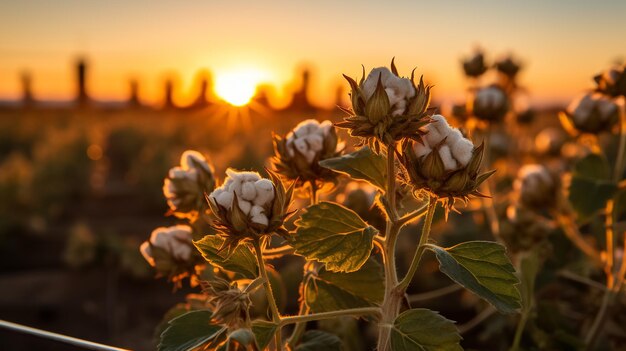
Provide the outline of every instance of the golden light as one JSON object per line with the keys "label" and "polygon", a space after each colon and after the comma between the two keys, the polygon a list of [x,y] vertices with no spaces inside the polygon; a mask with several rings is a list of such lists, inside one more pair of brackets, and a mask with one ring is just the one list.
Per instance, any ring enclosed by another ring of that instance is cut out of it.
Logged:
{"label": "golden light", "polygon": [[218,96],[230,104],[236,106],[242,106],[248,104],[253,97],[260,82],[263,77],[262,72],[254,70],[239,70],[237,71],[218,73],[215,80],[215,90]]}

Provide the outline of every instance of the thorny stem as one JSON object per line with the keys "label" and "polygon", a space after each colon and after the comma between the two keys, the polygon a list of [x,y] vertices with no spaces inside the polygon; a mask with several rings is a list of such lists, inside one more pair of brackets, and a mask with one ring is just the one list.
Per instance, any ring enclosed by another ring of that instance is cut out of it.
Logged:
{"label": "thorny stem", "polygon": [[282,318],[279,324],[281,327],[290,324],[321,320],[330,319],[343,316],[358,316],[373,315],[379,318],[381,315],[381,309],[378,307],[365,307],[359,308],[348,309],[326,312],[317,313],[305,315],[287,316]]}
{"label": "thorny stem", "polygon": [[420,240],[416,251],[408,271],[406,275],[399,284],[398,288],[403,291],[407,288],[411,281],[417,269],[422,256],[426,248],[426,244],[428,240],[430,233],[431,226],[437,203],[437,197],[431,195],[429,202],[428,211],[422,229]]}
{"label": "thorny stem", "polygon": [[[272,315],[272,321],[277,324],[281,323],[281,319],[276,302],[271,286],[265,266],[262,249],[260,245],[259,240],[252,240],[255,250],[257,259],[257,263],[259,268],[259,274],[263,280],[264,287]],[[282,348],[281,335],[280,327],[275,334],[276,349],[279,350]]]}

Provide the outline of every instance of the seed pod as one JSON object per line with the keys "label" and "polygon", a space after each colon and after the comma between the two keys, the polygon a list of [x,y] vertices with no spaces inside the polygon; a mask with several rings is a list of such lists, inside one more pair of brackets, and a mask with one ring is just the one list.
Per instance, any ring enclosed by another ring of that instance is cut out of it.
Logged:
{"label": "seed pod", "polygon": [[193,254],[195,250],[192,243],[192,230],[189,226],[183,225],[168,227],[161,227],[157,228],[152,232],[149,240],[144,242],[140,247],[140,252],[149,264],[154,267],[159,274],[167,277],[172,280],[176,280],[193,268],[195,261]]}
{"label": "seed pod", "polygon": [[291,201],[293,190],[293,183],[287,190],[276,173],[269,171],[271,180],[263,178],[256,172],[240,172],[229,168],[226,172],[227,177],[224,183],[209,195],[207,200],[216,219],[213,227],[225,238],[224,247],[234,248],[242,241],[250,239],[256,240],[261,236],[275,233],[284,236],[288,235],[287,230],[283,227],[284,221],[289,215],[288,210]]}
{"label": "seed pod", "polygon": [[284,137],[273,135],[273,141],[275,154],[272,160],[274,170],[289,180],[298,181],[298,186],[311,181],[334,182],[338,174],[330,170],[320,166],[318,162],[325,159],[340,156],[344,144],[339,142],[335,129],[330,121],[319,122],[311,119],[300,123]]}
{"label": "seed pod", "polygon": [[596,91],[609,96],[613,97],[624,96],[626,97],[626,65],[622,66],[617,66],[613,67],[602,73],[594,77],[594,81],[598,84],[597,85]]}
{"label": "seed pod", "polygon": [[218,278],[214,278],[214,280],[201,282],[204,293],[209,296],[208,302],[213,313],[213,318],[216,323],[224,324],[230,328],[235,329],[242,327],[246,325],[251,302],[249,294],[239,288],[237,282],[231,282]]}
{"label": "seed pod", "polygon": [[335,125],[341,128],[349,129],[352,136],[364,138],[370,143],[375,151],[380,149],[379,144],[389,145],[404,138],[419,140],[423,128],[428,122],[428,111],[430,99],[430,86],[426,86],[421,78],[419,84],[415,84],[413,74],[410,79],[398,76],[394,62],[392,59],[391,70],[385,67],[374,68],[365,79],[365,71],[360,83],[349,77],[344,75],[351,88],[352,111],[348,111],[351,115]]}
{"label": "seed pod", "polygon": [[215,185],[214,173],[212,167],[203,155],[197,151],[187,150],[181,156],[180,166],[170,169],[168,176],[164,181],[163,190],[164,196],[166,197],[170,212],[178,217],[192,217],[198,212],[206,208],[206,203],[204,200],[204,194],[212,191]]}
{"label": "seed pod", "polygon": [[506,218],[501,219],[501,235],[505,242],[507,247],[514,253],[532,250],[536,250],[549,249],[549,244],[546,239],[554,228],[554,225],[549,220],[532,210],[520,205],[512,205],[507,208],[506,213]]}
{"label": "seed pod", "polygon": [[463,60],[462,64],[465,75],[469,77],[475,78],[479,77],[487,71],[487,67],[485,64],[483,51],[477,50],[474,54],[467,58]]}
{"label": "seed pod", "polygon": [[477,189],[494,171],[479,174],[479,170],[483,152],[484,146],[475,147],[471,141],[463,137],[458,130],[449,126],[445,118],[440,115],[433,115],[433,122],[426,127],[427,133],[423,139],[423,143],[413,142],[408,141],[404,143],[402,156],[401,160],[405,170],[405,181],[412,186],[415,191],[424,190],[448,202],[448,209],[453,206],[455,198],[466,200],[471,196],[483,196]]}
{"label": "seed pod", "polygon": [[566,130],[572,134],[588,133],[595,134],[602,132],[609,131],[616,125],[619,120],[619,106],[610,98],[598,93],[587,93],[574,100],[560,116],[561,122]]}
{"label": "seed pod", "polygon": [[482,88],[477,91],[474,97],[469,100],[468,109],[476,118],[490,122],[497,122],[502,121],[509,110],[509,102],[506,94],[503,89],[495,85]]}
{"label": "seed pod", "polygon": [[523,166],[518,172],[517,176],[513,184],[513,188],[520,204],[529,208],[541,209],[553,206],[557,197],[557,179],[549,171],[546,167],[538,164],[529,164]]}
{"label": "seed pod", "polygon": [[514,79],[521,68],[521,64],[511,56],[506,56],[497,61],[494,65],[498,72],[502,73],[510,79]]}

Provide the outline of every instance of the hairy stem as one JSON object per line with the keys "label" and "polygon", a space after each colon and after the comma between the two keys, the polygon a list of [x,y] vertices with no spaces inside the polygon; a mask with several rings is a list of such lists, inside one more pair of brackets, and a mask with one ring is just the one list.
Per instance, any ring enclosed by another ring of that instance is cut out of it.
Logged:
{"label": "hairy stem", "polygon": [[[259,240],[253,240],[253,244],[255,249],[256,256],[259,269],[259,274],[262,279],[268,302],[272,315],[272,321],[277,324],[281,323],[281,319],[276,302],[271,286],[265,266],[262,249]],[[279,350],[282,348],[281,335],[280,327],[275,334],[276,349]]]}
{"label": "hairy stem", "polygon": [[282,318],[280,322],[280,326],[284,326],[290,324],[321,320],[330,319],[342,316],[362,316],[371,315],[375,316],[379,318],[381,314],[381,311],[379,307],[365,307],[359,308],[348,309],[326,312],[303,315],[291,316],[286,316]]}
{"label": "hairy stem", "polygon": [[398,281],[396,266],[395,252],[396,242],[400,227],[398,225],[398,216],[396,208],[396,199],[395,195],[396,187],[395,156],[395,144],[387,145],[387,185],[385,195],[389,208],[387,215],[386,232],[382,254],[385,274],[385,293],[382,305],[382,314],[381,325],[379,329],[378,345],[377,350],[382,351],[388,350],[389,345],[390,329],[382,326],[393,323],[399,312],[402,297],[397,294],[395,288]]}
{"label": "hairy stem", "polygon": [[426,218],[423,224],[422,231],[418,247],[413,258],[408,271],[406,275],[399,284],[397,288],[404,292],[412,280],[412,279],[417,269],[422,256],[426,248],[426,244],[428,240],[430,233],[431,226],[435,211],[437,203],[437,197],[431,196],[429,200],[428,212],[427,213]]}
{"label": "hairy stem", "polygon": [[[306,321],[302,322],[298,322],[295,326],[293,331],[291,335],[287,341],[287,343],[291,349],[295,349],[295,347],[304,333],[306,329]],[[317,204],[319,201],[317,184],[315,180],[309,181],[310,189],[310,204],[313,205]],[[303,295],[301,298],[298,315],[306,315],[310,312],[307,306]],[[304,291],[303,287],[304,283],[303,281],[301,284],[301,291]]]}

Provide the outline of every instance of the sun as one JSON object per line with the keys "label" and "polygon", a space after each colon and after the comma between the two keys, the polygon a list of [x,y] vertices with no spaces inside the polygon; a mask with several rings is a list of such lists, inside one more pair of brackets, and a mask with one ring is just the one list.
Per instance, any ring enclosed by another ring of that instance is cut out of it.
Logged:
{"label": "sun", "polygon": [[257,87],[263,77],[262,72],[255,70],[239,70],[237,71],[224,72],[217,74],[215,81],[215,90],[218,96],[230,104],[236,106],[242,106],[248,104],[256,92]]}

